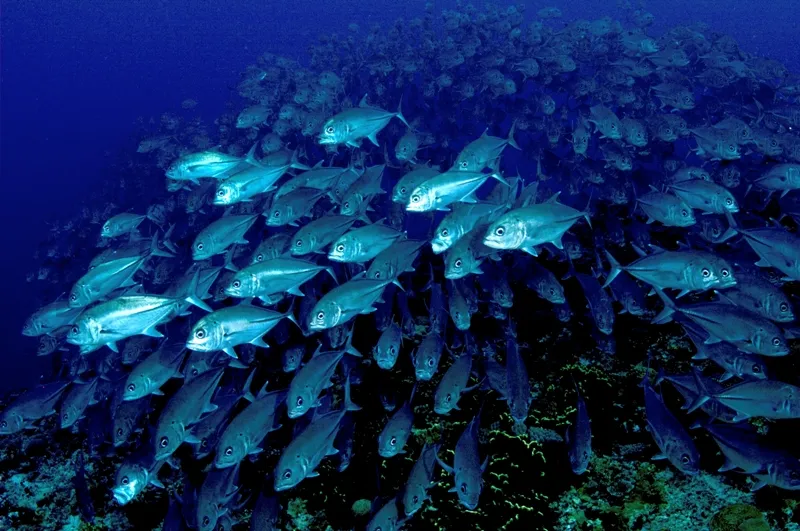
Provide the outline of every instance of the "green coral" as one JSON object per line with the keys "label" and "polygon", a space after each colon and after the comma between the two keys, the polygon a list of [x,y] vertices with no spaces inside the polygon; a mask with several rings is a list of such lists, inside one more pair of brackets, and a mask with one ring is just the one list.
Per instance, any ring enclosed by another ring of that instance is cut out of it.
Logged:
{"label": "green coral", "polygon": [[371,507],[371,502],[366,499],[359,499],[354,502],[352,506],[352,510],[355,515],[360,516],[366,515],[370,513]]}
{"label": "green coral", "polygon": [[306,500],[299,498],[294,498],[288,504],[287,509],[287,513],[291,520],[292,529],[299,531],[304,531],[310,529],[314,519],[314,515],[309,514],[307,511],[307,504]]}
{"label": "green coral", "polygon": [[769,531],[770,527],[764,518],[764,515],[755,507],[749,504],[740,503],[727,506],[718,512],[711,521],[710,526],[710,531]]}

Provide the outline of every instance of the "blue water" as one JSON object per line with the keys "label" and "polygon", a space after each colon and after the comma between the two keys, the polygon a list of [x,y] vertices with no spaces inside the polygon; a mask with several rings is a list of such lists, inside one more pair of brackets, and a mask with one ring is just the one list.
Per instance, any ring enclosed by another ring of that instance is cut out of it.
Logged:
{"label": "blue water", "polygon": [[[101,181],[116,178],[109,168],[113,161],[136,156],[135,120],[139,117],[151,118],[179,108],[185,98],[198,100],[200,114],[210,122],[222,113],[226,102],[237,98],[228,87],[235,84],[241,71],[265,51],[302,59],[304,50],[320,33],[343,32],[353,21],[366,28],[375,23],[389,24],[399,17],[413,18],[423,13],[425,1],[309,1],[133,0],[124,2],[27,0],[1,0],[0,5],[1,68],[0,75],[0,175],[3,185],[3,207],[0,211],[3,295],[0,335],[4,346],[0,387],[28,385],[38,377],[41,361],[34,358],[35,341],[18,334],[24,319],[38,306],[32,285],[25,282],[26,273],[38,266],[31,256],[48,231],[45,221],[73,216]],[[720,32],[731,34],[744,50],[784,61],[791,70],[800,71],[800,54],[797,50],[797,0],[719,2],[708,0],[649,2],[644,7],[656,16],[655,33],[668,26],[700,20]],[[565,21],[609,15],[618,19],[623,18],[611,1],[588,0],[568,3],[538,2],[528,4],[528,19],[540,8],[551,4],[562,9]],[[434,2],[435,11],[456,7],[456,1]]]}

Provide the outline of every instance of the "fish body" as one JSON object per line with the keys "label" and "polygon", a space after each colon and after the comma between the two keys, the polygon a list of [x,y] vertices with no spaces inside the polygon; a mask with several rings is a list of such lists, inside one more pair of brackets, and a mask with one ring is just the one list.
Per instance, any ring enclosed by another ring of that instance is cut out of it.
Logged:
{"label": "fish body", "polygon": [[257,215],[229,215],[216,220],[200,231],[192,245],[192,259],[198,261],[208,259],[215,255],[224,253],[229,247],[235,244],[247,244],[248,242],[244,237],[246,232],[253,226],[258,217]]}

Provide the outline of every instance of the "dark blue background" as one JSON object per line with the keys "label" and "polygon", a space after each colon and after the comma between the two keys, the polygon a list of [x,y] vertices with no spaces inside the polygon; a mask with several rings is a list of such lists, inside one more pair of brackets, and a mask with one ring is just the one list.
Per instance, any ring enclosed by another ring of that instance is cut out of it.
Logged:
{"label": "dark blue background", "polygon": [[[219,0],[130,0],[113,2],[90,0],[1,0],[0,27],[2,58],[0,93],[0,174],[1,182],[0,235],[2,294],[0,387],[30,384],[36,377],[35,340],[20,336],[21,323],[35,308],[25,274],[38,265],[30,258],[47,231],[44,222],[54,216],[71,216],[100,179],[115,179],[107,170],[110,154],[126,148],[135,156],[136,143],[131,134],[137,116],[153,117],[179,108],[181,101],[190,97],[200,102],[199,111],[210,120],[221,113],[240,72],[265,51],[302,58],[303,51],[320,33],[343,32],[352,21],[366,29],[372,24],[421,15],[425,2],[419,0],[389,1],[296,0],[291,2]],[[798,71],[796,0],[744,1],[674,0],[647,4],[646,8],[657,16],[656,31],[668,26],[702,19],[717,31],[731,33],[745,50],[778,58]],[[544,5],[555,5],[563,11],[565,20],[599,17],[607,14],[619,19],[621,14],[606,1],[586,0],[565,3],[541,2],[529,4],[528,19]],[[434,2],[436,10],[455,8],[455,0]]]}

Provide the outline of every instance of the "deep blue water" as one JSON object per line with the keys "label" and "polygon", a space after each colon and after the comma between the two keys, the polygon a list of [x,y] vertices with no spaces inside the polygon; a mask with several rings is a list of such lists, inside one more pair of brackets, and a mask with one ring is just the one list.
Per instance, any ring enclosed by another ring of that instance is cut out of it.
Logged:
{"label": "deep blue water", "polygon": [[[375,23],[387,24],[402,16],[410,19],[422,13],[425,3],[417,0],[405,2],[305,0],[291,2],[218,0],[132,0],[124,2],[25,0],[1,0],[0,25],[2,60],[0,92],[0,175],[3,185],[3,206],[0,212],[0,241],[3,288],[0,336],[3,341],[0,387],[28,385],[40,372],[33,351],[37,342],[18,334],[23,321],[35,308],[32,285],[25,283],[25,274],[38,265],[30,257],[47,232],[46,220],[71,216],[102,179],[116,179],[108,169],[114,157],[125,151],[135,157],[134,121],[140,116],[148,118],[180,107],[180,102],[188,97],[198,101],[201,114],[210,121],[222,112],[240,72],[265,50],[302,59],[305,47],[321,33],[344,32],[353,21],[365,28]],[[792,71],[800,70],[797,36],[796,0],[742,1],[683,0],[647,3],[644,7],[658,18],[654,30],[700,19],[717,31],[731,34],[744,50],[783,60]],[[527,4],[530,19],[541,6],[554,5],[562,9],[565,21],[608,15],[621,18],[612,2],[585,0],[565,3],[541,2]],[[434,2],[436,11],[457,6],[455,1]]]}

